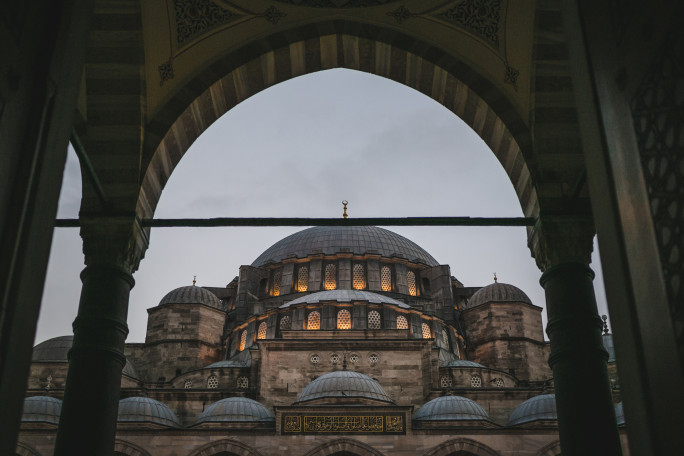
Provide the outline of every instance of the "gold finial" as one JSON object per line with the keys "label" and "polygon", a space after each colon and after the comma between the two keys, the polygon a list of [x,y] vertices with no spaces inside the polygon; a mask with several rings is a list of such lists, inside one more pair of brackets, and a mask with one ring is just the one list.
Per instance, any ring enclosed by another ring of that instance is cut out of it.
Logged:
{"label": "gold finial", "polygon": [[196,275],[194,275],[193,278],[192,285],[195,286],[196,284]]}
{"label": "gold finial", "polygon": [[498,283],[498,280],[496,272],[494,272],[494,282],[497,283]]}
{"label": "gold finial", "polygon": [[348,217],[347,210],[348,201],[347,200],[343,200],[342,202],[344,209],[343,214],[343,218],[347,219],[346,218]]}

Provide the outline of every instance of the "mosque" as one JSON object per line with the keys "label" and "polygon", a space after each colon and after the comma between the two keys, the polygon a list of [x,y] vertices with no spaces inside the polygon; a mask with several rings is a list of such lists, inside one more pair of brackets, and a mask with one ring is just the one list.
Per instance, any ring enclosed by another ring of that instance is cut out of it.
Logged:
{"label": "mosque", "polygon": [[[224,287],[183,286],[169,292],[149,311],[145,343],[126,343],[115,444],[116,455],[363,455],[560,455],[553,374],[548,364],[550,346],[543,336],[541,311],[520,288],[497,281],[484,287],[465,286],[453,275],[449,265],[440,265],[428,252],[406,238],[378,226],[311,227],[284,238],[266,250]],[[34,346],[17,455],[47,455],[53,453],[73,336],[62,336]],[[610,355],[608,367],[623,448],[627,446],[611,335],[604,334],[604,344]]]}

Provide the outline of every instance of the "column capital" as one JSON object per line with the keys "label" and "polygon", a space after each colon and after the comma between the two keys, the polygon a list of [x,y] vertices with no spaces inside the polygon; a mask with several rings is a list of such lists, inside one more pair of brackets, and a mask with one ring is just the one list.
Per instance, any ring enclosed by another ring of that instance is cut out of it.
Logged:
{"label": "column capital", "polygon": [[578,263],[586,265],[590,264],[593,247],[593,238],[595,234],[593,218],[587,215],[549,216],[543,216],[538,217],[534,226],[528,230],[528,246],[535,261],[540,270],[544,272],[552,267],[567,263]]}
{"label": "column capital", "polygon": [[121,215],[108,215],[81,215],[79,219],[81,227],[80,234],[83,240],[83,250],[86,266],[102,266],[120,269],[127,273],[131,274],[136,271],[149,245],[149,228],[143,228],[138,217],[134,215],[125,214]]}

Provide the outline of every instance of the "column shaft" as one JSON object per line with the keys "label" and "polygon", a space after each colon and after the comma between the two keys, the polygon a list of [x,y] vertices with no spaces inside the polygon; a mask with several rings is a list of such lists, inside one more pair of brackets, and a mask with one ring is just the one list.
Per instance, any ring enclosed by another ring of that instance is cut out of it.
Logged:
{"label": "column shaft", "polygon": [[548,318],[547,333],[551,342],[551,354],[548,361],[553,371],[561,447],[563,456],[583,455],[609,456],[622,454],[606,367],[608,355],[603,346],[601,336],[602,324],[597,309],[592,282],[595,275],[588,266],[578,263],[565,263],[546,269],[540,281],[545,290]]}

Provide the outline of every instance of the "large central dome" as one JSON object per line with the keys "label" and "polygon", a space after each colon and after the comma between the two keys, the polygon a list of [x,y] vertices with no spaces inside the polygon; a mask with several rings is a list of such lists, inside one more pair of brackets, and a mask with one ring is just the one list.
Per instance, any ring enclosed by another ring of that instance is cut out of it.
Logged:
{"label": "large central dome", "polygon": [[383,257],[399,256],[410,261],[418,262],[437,267],[438,262],[426,251],[413,242],[402,236],[385,229],[371,226],[332,226],[330,227],[313,227],[293,234],[279,241],[266,250],[251,265],[255,267],[262,266],[269,262],[277,263],[290,257],[304,258],[312,254],[320,254],[331,255],[344,252],[361,255],[368,254],[377,254]]}

